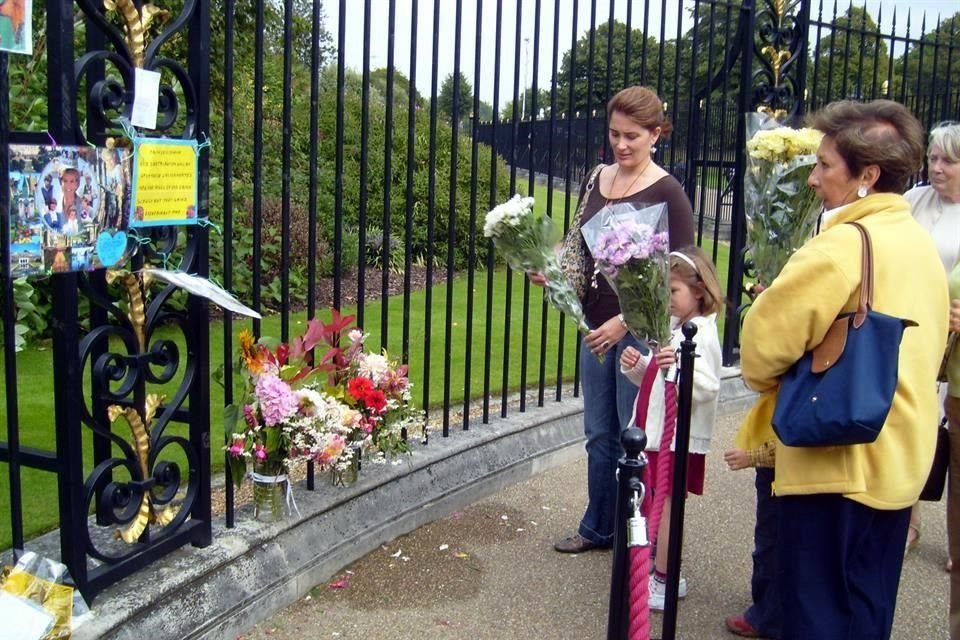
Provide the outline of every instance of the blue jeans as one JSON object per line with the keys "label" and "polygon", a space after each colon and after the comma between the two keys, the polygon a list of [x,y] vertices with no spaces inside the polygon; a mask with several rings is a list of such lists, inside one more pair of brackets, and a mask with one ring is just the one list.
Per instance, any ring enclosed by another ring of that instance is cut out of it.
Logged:
{"label": "blue jeans", "polygon": [[638,388],[620,373],[619,359],[622,352],[628,345],[638,348],[638,342],[628,333],[615,347],[607,352],[603,362],[598,362],[597,357],[582,342],[580,352],[581,382],[584,406],[584,432],[586,438],[588,505],[578,529],[578,534],[596,544],[606,546],[613,545],[617,488],[616,472],[619,458],[624,455],[619,436],[630,421]]}
{"label": "blue jeans", "polygon": [[778,529],[779,525],[778,498],[772,494],[771,488],[774,477],[774,468],[757,467],[755,483],[757,504],[756,509],[756,522],[754,535],[753,570],[751,582],[753,604],[745,611],[745,617],[748,623],[765,637],[779,638],[781,618],[778,584]]}

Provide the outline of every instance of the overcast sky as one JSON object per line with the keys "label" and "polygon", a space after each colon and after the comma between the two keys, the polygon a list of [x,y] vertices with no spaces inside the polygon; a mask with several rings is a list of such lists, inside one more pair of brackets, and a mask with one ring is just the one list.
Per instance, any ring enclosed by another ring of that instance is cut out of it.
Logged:
{"label": "overcast sky", "polygon": [[[517,32],[517,0],[502,0],[499,106],[503,106],[513,95],[515,59],[519,62],[520,87],[529,86],[536,70],[539,87],[549,87],[552,65],[555,6],[559,6],[558,26],[559,40],[558,66],[574,38],[573,4],[577,4],[576,38],[585,33],[591,22],[591,0],[541,0],[539,48],[535,42],[535,0],[523,0],[521,17],[519,56],[515,56]],[[413,21],[411,13],[417,1],[416,40],[416,85],[421,94],[430,95],[433,70],[433,15],[435,2],[439,2],[439,17],[437,67],[438,86],[455,69],[456,0],[396,0],[396,18],[393,43],[395,68],[409,77]],[[497,27],[497,0],[462,0],[460,39],[460,68],[484,101],[491,102],[493,97]],[[920,14],[926,13],[928,31],[935,26],[936,16],[949,17],[960,9],[955,0],[853,0],[855,6],[866,6],[875,19],[882,2],[884,15],[882,29],[886,33],[894,8],[897,14],[897,34],[903,35],[906,25],[906,13],[911,11],[911,36],[919,32]],[[390,47],[388,0],[371,0],[370,35],[370,69],[387,66]],[[363,62],[364,3],[359,0],[345,0],[345,49],[347,66],[360,72]],[[675,39],[681,8],[694,6],[690,0],[649,0],[648,32],[661,41],[661,28],[666,34],[665,39]],[[626,23],[628,0],[597,0],[595,24],[607,22],[613,3],[615,19]],[[324,0],[327,27],[336,42],[340,0]],[[631,22],[633,28],[643,28],[646,0],[633,0]],[[482,10],[479,33],[482,54],[479,81],[474,77],[474,53],[478,33],[477,2]],[[825,11],[832,11],[833,0],[825,0]],[[812,11],[815,17],[820,0],[814,0]],[[538,63],[534,66],[535,48],[539,50]],[[848,3],[839,0],[841,13]],[[690,19],[686,18],[684,28],[688,28]]]}

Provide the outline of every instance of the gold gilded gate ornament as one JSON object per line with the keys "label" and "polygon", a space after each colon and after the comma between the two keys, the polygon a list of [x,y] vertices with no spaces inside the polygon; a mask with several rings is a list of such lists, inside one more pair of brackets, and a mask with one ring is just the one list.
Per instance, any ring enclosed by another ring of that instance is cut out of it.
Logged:
{"label": "gold gilded gate ornament", "polygon": [[790,50],[778,50],[771,45],[769,45],[761,49],[761,53],[770,57],[774,80],[774,87],[779,86],[780,70],[781,66],[790,59],[791,55]]}
{"label": "gold gilded gate ornament", "polygon": [[133,62],[136,67],[142,68],[143,64],[146,45],[146,35],[149,27],[155,19],[160,20],[166,19],[169,15],[168,11],[160,8],[151,3],[144,4],[142,9],[138,10],[133,0],[104,0],[103,4],[105,11],[117,11],[123,20],[127,42]]}
{"label": "gold gilded gate ornament", "polygon": [[128,307],[128,318],[141,351],[145,350],[146,299],[143,291],[149,288],[153,280],[151,275],[146,272],[133,273],[125,270],[107,269],[106,274],[106,280],[109,285],[119,279],[127,295]]}
{"label": "gold gilded gate ornament", "polygon": [[[106,409],[111,425],[120,417],[124,417],[130,428],[142,478],[147,479],[149,472],[150,442],[150,426],[162,401],[162,397],[156,394],[148,394],[145,401],[143,418],[135,408],[111,405]],[[159,508],[152,503],[150,490],[145,490],[142,495],[136,516],[126,528],[115,531],[114,536],[129,544],[136,542],[149,524],[167,525],[176,517],[178,509],[167,506]]]}

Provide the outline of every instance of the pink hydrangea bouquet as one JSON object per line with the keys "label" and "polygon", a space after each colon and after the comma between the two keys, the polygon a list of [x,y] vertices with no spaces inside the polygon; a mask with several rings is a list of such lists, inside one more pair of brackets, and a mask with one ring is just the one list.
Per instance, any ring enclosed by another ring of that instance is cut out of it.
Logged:
{"label": "pink hydrangea bouquet", "polygon": [[519,271],[539,273],[545,277],[545,293],[552,306],[568,316],[585,335],[590,331],[576,291],[561,268],[555,252],[556,238],[552,218],[534,213],[534,198],[515,195],[508,201],[499,205],[486,214],[484,226],[484,236],[492,239],[497,250],[503,254],[511,268]]}
{"label": "pink hydrangea bouquet", "polygon": [[257,475],[267,477],[284,476],[292,461],[311,460],[323,466],[335,464],[348,442],[339,431],[340,412],[321,391],[323,380],[318,374],[322,369],[309,365],[307,354],[315,345],[319,322],[310,321],[306,335],[289,344],[278,344],[266,337],[257,342],[249,331],[242,332],[240,337],[243,386],[240,403],[224,409],[225,430],[229,440],[224,448],[229,454],[231,478],[239,486],[247,472],[247,465],[252,464]]}
{"label": "pink hydrangea bouquet", "polygon": [[660,204],[638,210],[629,205],[617,205],[613,208],[601,211],[583,225],[582,230],[595,264],[595,275],[602,274],[617,294],[624,320],[630,330],[639,340],[662,345],[668,343],[670,338],[669,293],[668,279],[669,267],[669,237],[665,227],[665,206]]}

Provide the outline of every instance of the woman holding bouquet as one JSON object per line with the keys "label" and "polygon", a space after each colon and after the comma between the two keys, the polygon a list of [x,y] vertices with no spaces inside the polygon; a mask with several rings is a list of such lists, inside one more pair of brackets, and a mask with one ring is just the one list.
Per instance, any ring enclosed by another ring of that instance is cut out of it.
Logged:
{"label": "woman holding bouquet", "polygon": [[[620,434],[630,420],[637,388],[619,371],[618,361],[624,349],[637,343],[628,333],[621,315],[617,297],[604,278],[597,278],[596,286],[588,286],[581,301],[591,331],[582,341],[580,354],[581,380],[584,403],[584,431],[586,436],[588,505],[576,533],[557,542],[554,549],[564,553],[576,553],[612,546],[615,525],[616,481],[617,462],[622,453]],[[581,186],[580,197],[583,201],[580,223],[585,223],[606,206],[620,203],[643,204],[667,203],[669,239],[671,250],[694,242],[692,208],[680,184],[653,160],[654,146],[659,138],[668,136],[672,127],[664,115],[662,101],[647,87],[635,86],[620,91],[608,103],[608,139],[616,160],[614,164],[597,168]],[[587,247],[583,246],[585,276],[592,281],[594,264]],[[530,274],[531,283],[543,285],[542,274]],[[606,355],[600,362],[598,355]]]}
{"label": "woman holding bouquet", "polygon": [[877,440],[868,444],[821,447],[789,447],[776,443],[775,488],[779,503],[778,557],[781,628],[780,640],[890,638],[911,507],[927,479],[935,448],[936,394],[934,381],[947,335],[948,298],[946,279],[932,239],[912,217],[909,204],[900,194],[923,161],[923,128],[904,106],[884,99],[865,103],[838,101],[810,117],[810,125],[824,133],[808,183],[823,201],[826,210],[822,231],[794,253],[776,279],[757,297],[746,316],[741,337],[741,367],[745,383],[762,394],[744,427],[773,436],[770,426],[781,377],[810,349],[819,344],[838,315],[857,308],[861,282],[861,240],[858,230],[846,222],[857,222],[869,231],[874,253],[874,311],[917,322],[920,327],[907,329],[900,344],[897,384],[889,413]]}

